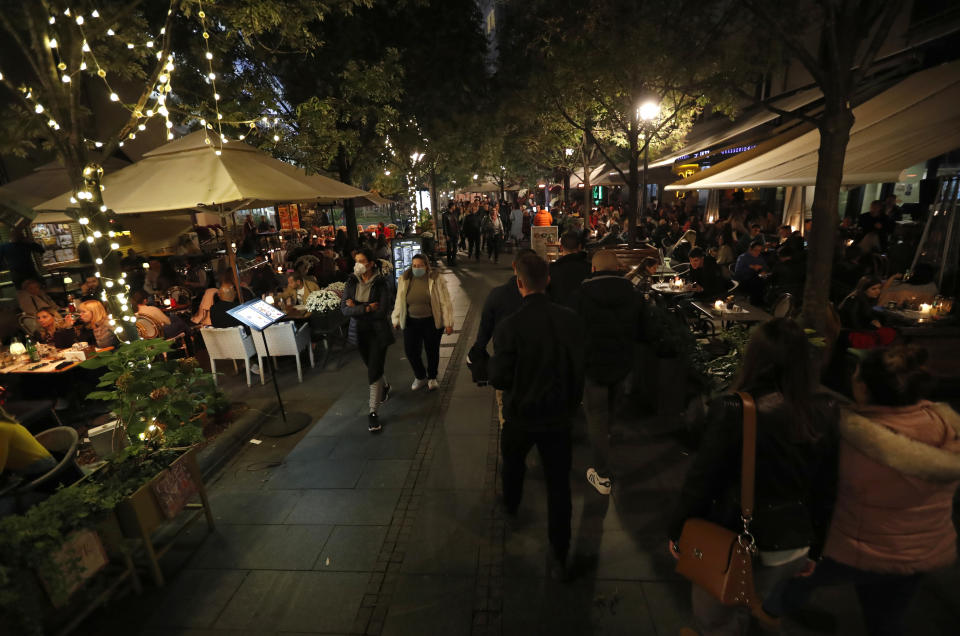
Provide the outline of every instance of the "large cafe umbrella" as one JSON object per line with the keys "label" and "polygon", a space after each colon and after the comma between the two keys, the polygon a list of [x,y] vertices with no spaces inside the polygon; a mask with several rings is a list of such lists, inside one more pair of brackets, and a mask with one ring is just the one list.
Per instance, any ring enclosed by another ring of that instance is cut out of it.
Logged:
{"label": "large cafe umbrella", "polygon": [[[271,205],[278,201],[307,202],[329,202],[370,196],[368,192],[320,175],[307,175],[303,170],[269,156],[250,145],[237,141],[220,145],[207,144],[205,131],[201,130],[147,152],[142,160],[103,177],[103,198],[105,205],[118,214],[125,214],[194,209],[200,207],[221,207],[226,211]],[[70,201],[72,193],[65,193],[36,205],[37,211],[61,211],[79,205]]]}

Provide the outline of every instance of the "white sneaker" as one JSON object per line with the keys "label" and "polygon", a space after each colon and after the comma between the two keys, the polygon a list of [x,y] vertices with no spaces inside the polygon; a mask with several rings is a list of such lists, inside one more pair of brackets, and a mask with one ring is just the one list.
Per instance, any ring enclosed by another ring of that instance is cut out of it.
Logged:
{"label": "white sneaker", "polygon": [[411,391],[417,391],[422,388],[428,384],[427,380],[423,379],[415,379],[411,386]]}
{"label": "white sneaker", "polygon": [[254,363],[250,365],[250,371],[252,375],[259,375],[260,371],[260,367],[255,363]]}
{"label": "white sneaker", "polygon": [[587,481],[601,494],[606,495],[610,494],[612,485],[611,480],[600,476],[595,469],[591,467],[586,472]]}
{"label": "white sneaker", "polygon": [[439,386],[438,380],[434,379],[429,379],[427,383],[428,389],[428,390],[432,391],[436,390]]}

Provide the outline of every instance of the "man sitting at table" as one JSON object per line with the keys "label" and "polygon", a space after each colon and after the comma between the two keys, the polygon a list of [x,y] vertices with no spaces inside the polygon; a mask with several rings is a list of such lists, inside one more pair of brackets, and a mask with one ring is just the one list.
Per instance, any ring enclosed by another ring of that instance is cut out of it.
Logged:
{"label": "man sitting at table", "polygon": [[764,243],[758,240],[751,243],[749,249],[738,257],[734,271],[734,279],[739,281],[740,285],[749,296],[752,304],[760,306],[763,300],[765,282],[760,274],[767,269],[767,264],[762,255]]}
{"label": "man sitting at table", "polygon": [[223,283],[217,291],[214,302],[209,312],[210,322],[211,326],[215,328],[225,328],[234,327],[243,324],[238,320],[226,312],[238,305],[236,301],[237,295],[234,285],[227,283]]}
{"label": "man sitting at table", "polygon": [[82,301],[89,300],[100,300],[101,292],[100,279],[95,276],[87,276],[80,287],[80,297]]}
{"label": "man sitting at table", "polygon": [[727,284],[723,277],[719,267],[714,259],[703,251],[703,247],[693,247],[688,254],[690,269],[683,277],[688,284],[694,285],[695,297],[707,299],[715,299],[724,294],[727,288]]}
{"label": "man sitting at table", "polygon": [[34,278],[29,278],[23,281],[21,288],[17,295],[18,302],[21,309],[24,313],[33,316],[41,309],[46,308],[56,311],[59,309],[57,305],[44,290],[40,281]]}

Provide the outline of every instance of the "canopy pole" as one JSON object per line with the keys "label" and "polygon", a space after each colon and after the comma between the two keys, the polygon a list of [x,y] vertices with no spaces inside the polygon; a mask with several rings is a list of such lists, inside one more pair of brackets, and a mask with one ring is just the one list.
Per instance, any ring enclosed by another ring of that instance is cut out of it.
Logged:
{"label": "canopy pole", "polygon": [[[238,304],[244,302],[241,291],[238,266],[236,254],[237,249],[237,227],[235,218],[235,214],[231,211],[232,226],[233,224],[232,240],[227,243],[227,250],[228,264],[235,286]],[[219,204],[220,216],[223,217],[223,203]]]}

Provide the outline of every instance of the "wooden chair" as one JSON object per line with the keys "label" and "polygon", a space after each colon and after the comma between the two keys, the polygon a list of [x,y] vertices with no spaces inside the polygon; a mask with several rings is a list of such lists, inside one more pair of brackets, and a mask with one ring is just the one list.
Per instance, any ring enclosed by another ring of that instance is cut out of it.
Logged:
{"label": "wooden chair", "polygon": [[216,372],[215,361],[219,359],[232,360],[237,371],[236,361],[240,359],[244,361],[248,388],[252,383],[251,379],[250,358],[256,355],[256,350],[251,337],[247,335],[243,327],[238,326],[227,328],[204,328],[200,330],[202,338],[210,359],[211,369],[216,384]]}
{"label": "wooden chair", "polygon": [[[268,355],[264,344],[263,336],[266,336],[266,342],[271,359],[283,356],[294,356],[296,361],[298,379],[302,384],[302,370],[300,358],[300,353],[305,350],[309,351],[310,368],[315,366],[313,351],[311,344],[309,325],[305,324],[296,330],[293,322],[282,322],[269,327],[261,334],[254,334],[252,337],[257,354],[260,373],[261,384],[265,384],[264,363],[263,358]],[[276,372],[276,363],[274,359],[274,372]]]}

